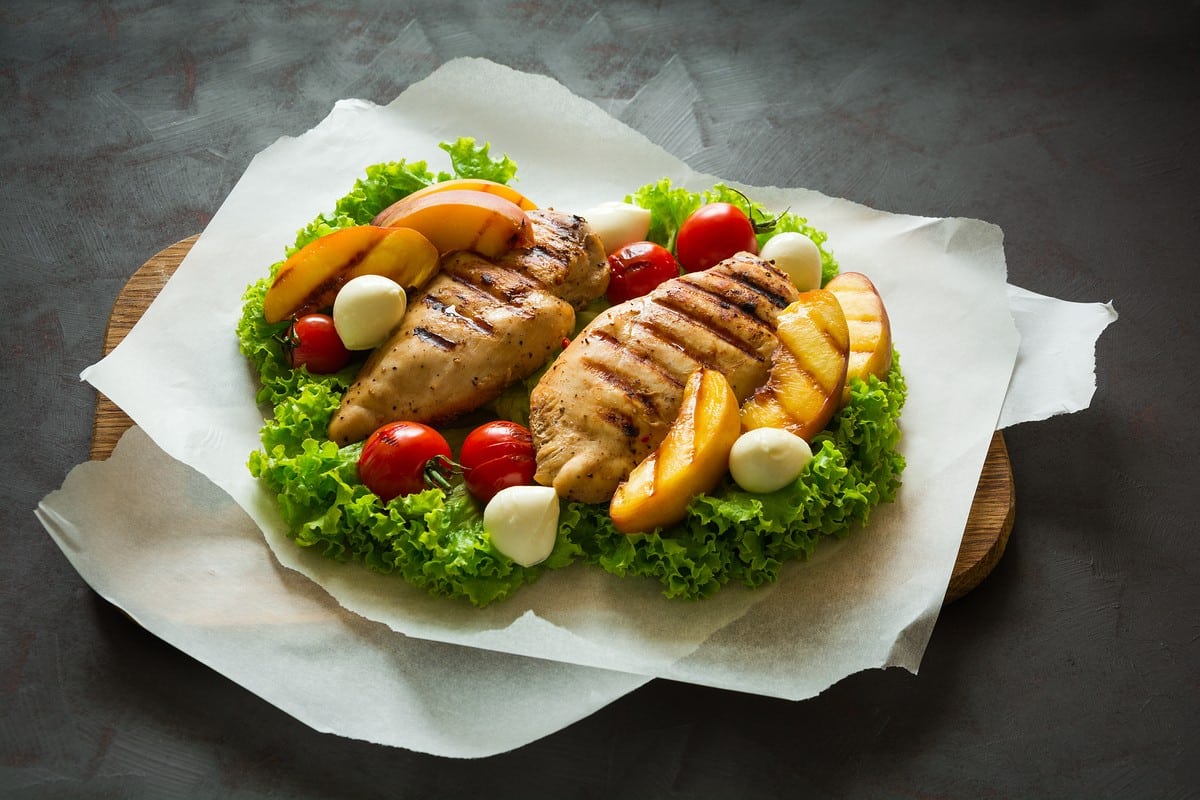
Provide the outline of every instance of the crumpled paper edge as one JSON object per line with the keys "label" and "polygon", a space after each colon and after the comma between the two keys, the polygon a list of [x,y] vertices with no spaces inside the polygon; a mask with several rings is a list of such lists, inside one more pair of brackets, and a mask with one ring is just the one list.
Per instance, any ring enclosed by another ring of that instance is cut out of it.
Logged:
{"label": "crumpled paper edge", "polygon": [[[1041,421],[1057,415],[1077,412],[1089,407],[1096,391],[1096,347],[1101,334],[1120,317],[1112,303],[1084,303],[1067,301],[1043,295],[1009,284],[1007,288],[1014,321],[1024,343],[1038,342],[1038,347],[1023,346],[1019,350],[1013,373],[997,425],[999,430],[1021,423]],[[1090,361],[1061,358],[1063,352],[1084,350],[1090,351]],[[1063,341],[1063,332],[1074,334],[1069,340]]]}

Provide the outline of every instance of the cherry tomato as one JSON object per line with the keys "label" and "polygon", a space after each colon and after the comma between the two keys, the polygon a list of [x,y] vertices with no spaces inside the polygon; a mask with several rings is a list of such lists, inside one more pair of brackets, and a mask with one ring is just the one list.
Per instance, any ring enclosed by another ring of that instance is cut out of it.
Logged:
{"label": "cherry tomato", "polygon": [[691,214],[681,225],[676,238],[676,255],[681,266],[688,272],[704,270],[741,251],[758,252],[755,226],[741,209],[730,203],[716,202],[704,205]]}
{"label": "cherry tomato", "polygon": [[485,504],[500,490],[512,486],[525,486],[533,483],[536,470],[536,462],[532,456],[520,455],[504,455],[484,461],[464,472],[464,481],[471,494]]}
{"label": "cherry tomato", "polygon": [[485,503],[501,489],[510,486],[531,484],[536,470],[535,453],[531,432],[523,426],[512,421],[498,420],[483,424],[470,432],[464,440],[460,453],[459,462],[463,469],[464,482],[473,496]]}
{"label": "cherry tomato", "polygon": [[640,241],[623,246],[609,255],[610,279],[607,295],[608,301],[614,305],[648,293],[661,283],[680,274],[679,265],[668,249],[648,241]]}
{"label": "cherry tomato", "polygon": [[506,455],[524,455],[532,457],[534,453],[531,431],[516,422],[504,420],[496,420],[479,426],[470,432],[464,440],[460,452],[460,464],[467,468],[475,466],[493,458]]}
{"label": "cherry tomato", "polygon": [[358,475],[363,484],[385,502],[398,496],[419,492],[427,488],[427,469],[437,468],[437,462],[450,463],[451,449],[444,437],[433,428],[417,422],[400,421],[382,425],[367,438],[357,464]]}
{"label": "cherry tomato", "polygon": [[294,369],[303,366],[312,374],[329,374],[339,371],[349,363],[351,355],[338,336],[332,316],[314,313],[303,316],[294,321],[288,332],[285,342],[285,350],[290,364]]}

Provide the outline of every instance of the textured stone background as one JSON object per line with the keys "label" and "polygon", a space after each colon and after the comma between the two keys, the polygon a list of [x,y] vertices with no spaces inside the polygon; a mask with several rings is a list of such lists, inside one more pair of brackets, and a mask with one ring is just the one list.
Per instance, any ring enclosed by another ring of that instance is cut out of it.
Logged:
{"label": "textured stone background", "polygon": [[[0,795],[7,797],[846,797],[1187,797],[1200,785],[1200,547],[1196,542],[1197,269],[1200,265],[1200,6],[1196,2],[975,4],[946,2],[476,2],[5,2],[0,3],[0,340],[2,499],[0,574]],[[339,97],[387,101],[449,59],[466,54],[553,76],[704,171],[755,184],[801,185],[899,213],[983,218],[1003,227],[1012,283],[1070,300],[1113,301],[1122,316],[1098,344],[1098,392],[1089,411],[1008,431],[1018,502],[1017,525],[1005,559],[983,586],[942,613],[919,676],[892,671],[853,676],[813,700],[797,704],[657,681],[563,731],[505,756],[458,763],[318,734],[146,633],[91,593],[32,516],[35,504],[87,455],[94,393],[77,375],[99,356],[106,317],[124,280],[160,247],[202,230],[256,152],[321,120]]]}

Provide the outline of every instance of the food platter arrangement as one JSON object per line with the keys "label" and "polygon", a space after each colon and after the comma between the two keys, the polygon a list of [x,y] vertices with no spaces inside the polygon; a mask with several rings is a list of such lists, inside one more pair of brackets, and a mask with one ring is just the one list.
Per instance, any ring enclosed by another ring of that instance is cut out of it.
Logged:
{"label": "food platter arrangement", "polygon": [[248,467],[272,491],[295,543],[402,578],[435,594],[487,606],[550,570],[581,561],[619,575],[657,578],[666,597],[696,599],[732,582],[752,587],[776,581],[782,563],[809,555],[823,537],[843,537],[879,503],[895,498],[905,460],[897,450],[905,386],[884,300],[866,274],[840,271],[823,233],[787,210],[769,210],[723,183],[697,194],[663,179],[578,213],[544,208],[511,186],[518,165],[470,137],[440,143],[450,167],[435,174],[423,159],[369,165],[347,194],[299,232],[283,258],[248,289],[238,330],[242,350],[261,378],[259,401],[272,411]]}

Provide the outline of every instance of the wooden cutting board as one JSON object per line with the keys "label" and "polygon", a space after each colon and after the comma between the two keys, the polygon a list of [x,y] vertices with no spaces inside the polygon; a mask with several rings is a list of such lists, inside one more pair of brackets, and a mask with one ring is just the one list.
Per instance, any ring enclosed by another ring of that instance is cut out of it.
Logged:
{"label": "wooden cutting board", "polygon": [[[979,584],[1000,560],[1012,529],[1015,513],[1015,499],[1010,461],[1002,434],[997,431],[990,444],[946,597],[947,604],[961,597]],[[165,284],[197,239],[197,234],[161,250],[137,270],[120,292],[109,319],[105,337],[104,351],[106,355],[124,338]],[[133,422],[112,402],[101,394],[97,400],[90,455],[93,460],[107,459],[122,434]]]}

